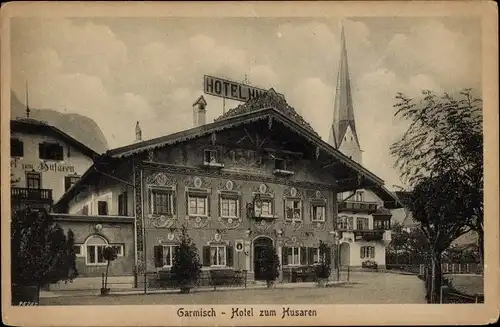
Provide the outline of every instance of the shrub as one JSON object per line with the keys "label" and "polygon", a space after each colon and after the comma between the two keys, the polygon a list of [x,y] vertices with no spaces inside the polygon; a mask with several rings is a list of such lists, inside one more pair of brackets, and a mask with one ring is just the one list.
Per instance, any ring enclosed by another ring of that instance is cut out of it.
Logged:
{"label": "shrub", "polygon": [[197,283],[201,273],[201,266],[196,246],[192,241],[188,234],[185,226],[182,226],[182,232],[181,241],[178,247],[176,247],[171,270],[172,276],[175,281],[180,288],[182,292],[188,292],[191,287]]}

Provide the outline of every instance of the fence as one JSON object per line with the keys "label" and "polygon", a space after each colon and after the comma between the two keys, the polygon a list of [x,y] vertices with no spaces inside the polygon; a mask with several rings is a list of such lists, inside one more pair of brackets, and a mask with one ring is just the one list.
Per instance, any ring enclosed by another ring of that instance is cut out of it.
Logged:
{"label": "fence", "polygon": [[[442,263],[441,268],[443,274],[482,274],[482,268],[480,264],[474,263]],[[424,274],[425,264],[387,264],[385,269],[392,270],[399,270],[411,273],[422,275]]]}

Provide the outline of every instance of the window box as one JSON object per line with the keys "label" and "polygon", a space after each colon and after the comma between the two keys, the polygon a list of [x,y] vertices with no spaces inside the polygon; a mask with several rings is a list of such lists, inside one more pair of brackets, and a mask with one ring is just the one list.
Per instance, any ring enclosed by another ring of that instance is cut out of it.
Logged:
{"label": "window box", "polygon": [[294,175],[294,172],[293,171],[278,169],[274,169],[273,172],[273,174],[277,175],[286,176]]}

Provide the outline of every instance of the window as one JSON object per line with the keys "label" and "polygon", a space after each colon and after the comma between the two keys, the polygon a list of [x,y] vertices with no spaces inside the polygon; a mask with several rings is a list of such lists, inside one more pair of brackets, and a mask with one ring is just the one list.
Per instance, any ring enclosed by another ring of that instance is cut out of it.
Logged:
{"label": "window", "polygon": [[288,265],[300,265],[300,255],[301,249],[297,247],[289,247],[291,248],[287,248]]}
{"label": "window", "polygon": [[124,255],[124,246],[120,244],[114,244],[110,245],[113,249],[117,255],[119,257]]}
{"label": "window", "polygon": [[256,217],[272,217],[273,215],[273,204],[272,199],[259,199],[254,202],[254,206],[255,214]]}
{"label": "window", "polygon": [[66,191],[70,188],[75,184],[77,183],[80,178],[79,176],[66,176],[65,179],[65,191]]}
{"label": "window", "polygon": [[302,220],[301,213],[301,201],[299,200],[292,200],[288,199],[286,200],[285,201],[285,219],[288,220]]}
{"label": "window", "polygon": [[40,143],[39,146],[39,159],[56,160],[63,160],[63,148],[61,145],[54,143]]}
{"label": "window", "polygon": [[338,218],[338,229],[343,230],[352,230],[353,226],[353,219],[352,217],[342,216]]}
{"label": "window", "polygon": [[210,246],[210,265],[213,266],[226,266],[226,246]]}
{"label": "window", "polygon": [[356,220],[356,224],[357,230],[368,230],[369,228],[369,222],[368,218],[362,218],[358,217]]}
{"label": "window", "polygon": [[177,245],[163,245],[163,266],[166,267],[171,267],[173,264],[173,262]]}
{"label": "window", "polygon": [[378,219],[374,220],[374,228],[377,229],[381,229],[390,230],[391,228],[390,224],[390,220],[383,220]]}
{"label": "window", "polygon": [[169,216],[174,214],[173,191],[169,190],[155,190],[157,189],[151,191],[151,210],[153,214],[162,215],[169,215]]}
{"label": "window", "polygon": [[32,189],[40,189],[41,187],[41,177],[40,173],[31,172],[27,172],[29,173],[26,173],[26,182],[27,188]]}
{"label": "window", "polygon": [[286,161],[282,159],[275,159],[275,169],[282,170],[286,170]]}
{"label": "window", "polygon": [[362,246],[360,249],[360,256],[362,259],[365,258],[375,258],[375,247],[371,246]]}
{"label": "window", "polygon": [[325,215],[326,217],[325,211],[326,213],[325,206],[315,205],[313,205],[312,208],[312,216],[311,220],[314,221],[325,221]]}
{"label": "window", "polygon": [[216,163],[218,162],[217,157],[217,151],[215,150],[204,150],[204,162],[211,163]]}
{"label": "window", "polygon": [[127,192],[122,192],[118,197],[118,215],[122,216],[126,216],[128,215],[128,211],[127,204],[128,198]]}
{"label": "window", "polygon": [[221,211],[221,217],[226,217],[235,218],[239,216],[238,213],[238,209],[239,205],[238,200],[237,198],[231,198],[221,197],[220,201]]}
{"label": "window", "polygon": [[84,215],[89,215],[89,205],[87,204],[83,206],[82,209],[81,214]]}
{"label": "window", "polygon": [[313,264],[317,264],[320,263],[320,249],[318,248],[310,248],[310,255],[313,257],[308,260]]}
{"label": "window", "polygon": [[359,202],[363,202],[364,200],[363,201],[364,197],[364,194],[363,193],[365,192],[359,191],[357,193],[356,191],[355,197],[355,201]]}
{"label": "window", "polygon": [[86,243],[86,265],[106,265],[106,261],[103,256],[104,250],[108,243],[100,236],[94,235],[89,238]]}
{"label": "window", "polygon": [[81,257],[83,256],[83,252],[82,245],[80,244],[75,244],[74,246],[74,250],[76,257]]}
{"label": "window", "polygon": [[193,195],[189,195],[188,197],[189,205],[188,209],[189,215],[194,216],[207,216],[208,214],[208,198],[207,196]]}
{"label": "window", "polygon": [[108,205],[107,201],[98,201],[98,215],[108,215]]}
{"label": "window", "polygon": [[24,155],[24,149],[23,145],[24,145],[22,141],[18,139],[11,139],[11,157],[23,157]]}

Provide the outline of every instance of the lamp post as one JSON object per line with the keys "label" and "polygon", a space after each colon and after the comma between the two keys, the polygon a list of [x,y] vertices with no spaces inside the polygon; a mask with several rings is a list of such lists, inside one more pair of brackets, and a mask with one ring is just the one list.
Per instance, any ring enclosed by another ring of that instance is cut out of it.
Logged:
{"label": "lamp post", "polygon": [[335,252],[335,262],[337,273],[337,281],[340,281],[340,252],[339,243],[340,237],[337,231],[331,231],[330,234],[333,235],[334,240]]}

